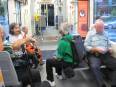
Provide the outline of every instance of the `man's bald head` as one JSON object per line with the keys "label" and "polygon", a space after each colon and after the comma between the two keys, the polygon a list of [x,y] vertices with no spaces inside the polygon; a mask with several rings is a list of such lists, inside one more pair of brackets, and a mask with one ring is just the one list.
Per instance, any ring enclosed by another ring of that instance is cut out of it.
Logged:
{"label": "man's bald head", "polygon": [[96,21],[95,24],[95,28],[97,33],[102,33],[104,30],[104,22],[100,19]]}

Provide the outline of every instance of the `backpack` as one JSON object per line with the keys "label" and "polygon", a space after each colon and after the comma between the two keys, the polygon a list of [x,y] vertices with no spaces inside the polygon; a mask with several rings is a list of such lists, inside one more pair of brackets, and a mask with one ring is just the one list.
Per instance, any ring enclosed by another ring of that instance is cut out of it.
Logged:
{"label": "backpack", "polygon": [[83,58],[84,59],[86,55],[86,50],[84,46],[84,42],[81,37],[82,36],[77,35],[79,36],[74,36],[73,38],[74,42],[73,43],[72,50],[75,49],[75,52],[74,50],[73,55],[76,54],[78,55],[78,59],[77,57],[74,57],[74,60],[77,61],[82,62]]}
{"label": "backpack", "polygon": [[78,63],[82,62],[85,56],[86,56],[86,52],[83,41],[81,37],[82,36],[77,35],[79,36],[73,36],[73,39],[71,40],[69,40],[65,38],[62,40],[68,41],[70,44],[73,56],[73,63],[76,63],[74,62]]}

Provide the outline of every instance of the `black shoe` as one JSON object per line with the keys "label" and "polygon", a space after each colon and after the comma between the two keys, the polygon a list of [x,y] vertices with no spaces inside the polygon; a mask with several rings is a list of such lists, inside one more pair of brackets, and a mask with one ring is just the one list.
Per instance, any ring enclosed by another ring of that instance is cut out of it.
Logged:
{"label": "black shoe", "polygon": [[116,87],[116,85],[114,86],[110,86],[112,87]]}

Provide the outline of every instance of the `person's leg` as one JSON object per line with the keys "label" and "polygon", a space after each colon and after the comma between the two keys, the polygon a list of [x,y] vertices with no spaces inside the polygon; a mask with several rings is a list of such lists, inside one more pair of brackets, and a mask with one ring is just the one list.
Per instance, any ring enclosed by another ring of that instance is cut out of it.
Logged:
{"label": "person's leg", "polygon": [[54,81],[53,74],[53,67],[57,68],[56,69],[56,71],[60,76],[61,74],[61,69],[59,65],[59,61],[56,60],[58,59],[53,59],[55,58],[51,59],[48,59],[46,62],[46,70],[47,76],[47,80],[52,81],[50,82]]}
{"label": "person's leg", "polygon": [[67,62],[61,61],[54,61],[56,62],[54,66],[56,70],[56,73],[59,75],[63,74],[62,73],[62,69],[64,69],[68,67],[72,67],[74,65],[72,64]]}
{"label": "person's leg", "polygon": [[111,70],[110,77],[111,75],[110,79],[111,77],[111,85],[114,85],[111,87],[116,87],[116,59],[112,57],[108,52],[107,55],[106,53],[102,59],[103,62],[106,66],[107,67]]}
{"label": "person's leg", "polygon": [[95,76],[97,83],[99,87],[102,87],[103,83],[103,79],[102,74],[100,70],[101,61],[100,58],[97,58],[93,56],[90,56],[89,59],[90,67],[92,71],[94,76]]}
{"label": "person's leg", "polygon": [[55,66],[56,72],[59,76],[62,75],[62,66],[60,65],[62,65],[60,61],[57,61],[56,65]]}

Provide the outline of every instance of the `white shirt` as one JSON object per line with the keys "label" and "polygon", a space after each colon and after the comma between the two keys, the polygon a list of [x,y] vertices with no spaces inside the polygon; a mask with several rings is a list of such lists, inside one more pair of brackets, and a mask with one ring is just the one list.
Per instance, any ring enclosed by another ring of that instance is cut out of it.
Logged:
{"label": "white shirt", "polygon": [[10,33],[9,38],[9,42],[12,43],[16,42],[18,40],[23,39],[23,34],[22,33],[16,36],[14,35],[12,35]]}
{"label": "white shirt", "polygon": [[[10,34],[9,36],[9,40],[10,44],[12,44],[18,40],[24,39],[23,38],[24,35],[22,33],[18,35],[17,36],[13,35]],[[22,50],[20,49],[21,50],[16,50],[14,51],[15,55],[19,56],[23,54]]]}

